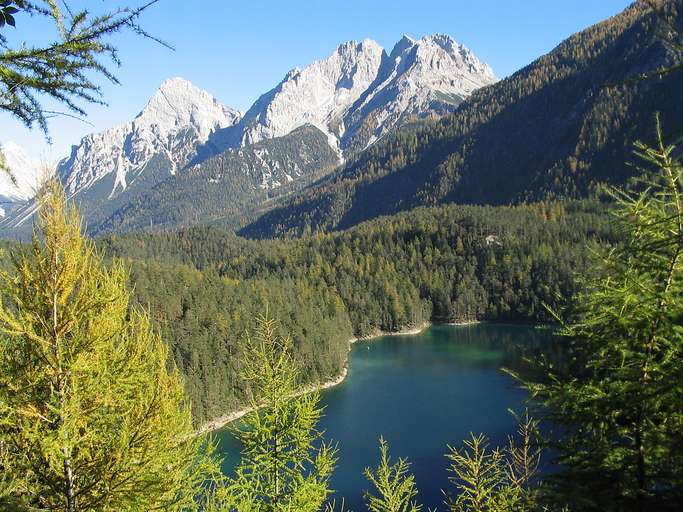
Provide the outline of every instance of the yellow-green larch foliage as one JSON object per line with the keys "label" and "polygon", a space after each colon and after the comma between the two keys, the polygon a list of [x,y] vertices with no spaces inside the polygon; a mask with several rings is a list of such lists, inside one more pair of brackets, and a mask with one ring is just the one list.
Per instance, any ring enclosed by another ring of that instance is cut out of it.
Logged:
{"label": "yellow-green larch foliage", "polygon": [[365,475],[374,488],[374,491],[365,491],[364,496],[368,512],[420,512],[423,508],[414,499],[418,493],[414,477],[410,472],[410,463],[405,459],[400,458],[393,464],[391,460],[388,445],[384,439],[380,437],[380,461],[378,467],[374,470],[366,467]]}
{"label": "yellow-green larch foliage", "polygon": [[168,348],[153,330],[146,312],[130,305],[125,270],[118,261],[107,267],[91,242],[82,235],[77,211],[67,204],[61,185],[50,181],[43,190],[31,249],[13,256],[13,271],[0,273],[0,476],[0,510],[99,511],[187,510],[196,506],[194,498],[214,466],[211,444],[195,436],[181,377],[175,368],[170,368]]}
{"label": "yellow-green larch foliage", "polygon": [[658,117],[655,144],[636,143],[636,152],[647,165],[627,190],[609,189],[616,203],[615,227],[621,231],[623,242],[597,255],[594,266],[595,272],[584,279],[585,290],[574,299],[574,311],[564,325],[567,367],[553,366],[549,359],[539,361],[533,378],[524,383],[538,400],[548,406],[548,417],[558,425],[567,425],[566,432],[554,445],[562,471],[552,479],[552,490],[572,507],[606,511],[637,510],[678,510],[683,499],[683,313],[683,168],[680,145],[665,143]]}
{"label": "yellow-green larch foliage", "polygon": [[241,459],[235,470],[235,474],[218,493],[220,497],[210,510],[245,512],[315,512],[325,509],[327,500],[330,495],[329,480],[336,462],[336,449],[323,440],[323,432],[316,427],[322,415],[319,392],[301,394],[298,388],[300,369],[292,355],[291,338],[278,335],[275,321],[266,317],[261,317],[254,336],[249,338],[244,352],[242,376],[251,393],[251,412],[234,431],[243,446]]}
{"label": "yellow-green larch foliage", "polygon": [[453,492],[446,492],[446,504],[450,512],[521,512],[565,510],[562,506],[542,506],[539,501],[540,495],[539,468],[541,460],[540,437],[537,422],[526,413],[522,418],[515,415],[518,422],[517,436],[509,436],[507,448],[491,448],[487,436],[471,434],[469,439],[463,441],[463,445],[460,449],[449,446],[447,456],[449,463],[449,480],[454,486]]}

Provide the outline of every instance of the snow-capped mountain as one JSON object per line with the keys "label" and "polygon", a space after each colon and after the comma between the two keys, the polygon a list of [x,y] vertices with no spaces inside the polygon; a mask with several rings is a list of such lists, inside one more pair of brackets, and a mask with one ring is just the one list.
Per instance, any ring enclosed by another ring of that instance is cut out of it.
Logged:
{"label": "snow-capped mountain", "polygon": [[[342,43],[327,59],[317,61],[302,69],[292,69],[275,88],[261,96],[244,115],[219,103],[212,95],[181,78],[172,78],[163,83],[135,119],[111,129],[84,137],[58,165],[56,171],[70,196],[78,202],[81,213],[95,230],[109,219],[126,213],[130,204],[144,200],[150,190],[171,177],[195,169],[210,157],[288,135],[299,127],[312,126],[321,131],[329,146],[320,154],[327,154],[330,148],[340,161],[361,151],[388,133],[415,119],[451,111],[476,89],[497,81],[491,69],[466,48],[445,35],[432,35],[417,40],[404,36],[389,54],[374,40]],[[252,194],[255,199],[266,189],[274,196],[278,187],[297,188],[284,177],[273,171],[263,161],[260,173],[264,178]],[[2,224],[15,228],[27,223],[36,208],[28,203]],[[319,132],[304,130],[297,137],[282,139],[302,143],[301,137],[315,138],[304,142],[312,147],[319,144]],[[308,170],[306,176],[327,174],[334,170],[325,157],[325,167],[316,173]],[[231,164],[234,169],[249,168],[256,163],[245,161],[245,165]]]}
{"label": "snow-capped mountain", "polygon": [[[446,35],[433,35],[417,40],[404,36],[388,55],[376,41],[367,39],[362,42],[348,42],[341,45],[327,59],[315,62],[302,70],[294,69],[273,89],[259,98],[247,112],[239,123],[221,133],[222,144],[232,147],[245,146],[265,139],[283,135],[304,124],[312,124],[327,134],[332,146],[345,150],[351,146],[355,149],[362,149],[393,129],[410,116],[420,116],[452,110],[477,88],[494,83],[497,79],[490,67],[482,62],[467,48]],[[364,139],[360,148],[357,139]]]}
{"label": "snow-capped mountain", "polygon": [[20,146],[12,142],[4,142],[0,148],[8,168],[15,180],[14,184],[9,175],[3,172],[0,173],[0,201],[3,205],[1,209],[0,216],[4,216],[7,207],[15,203],[22,203],[32,198],[42,179],[52,172],[50,166],[29,156]]}
{"label": "snow-capped mountain", "polygon": [[169,174],[173,174],[195,157],[199,148],[206,143],[212,133],[219,129],[234,125],[241,117],[241,113],[219,103],[213,96],[181,78],[172,78],[164,82],[137,117],[132,121],[100,133],[88,135],[82,139],[79,145],[73,147],[70,157],[59,163],[57,171],[69,194],[73,195],[91,186],[105,176],[114,174],[113,186],[109,194],[113,195],[126,189],[129,185],[154,157],[159,155],[165,157],[170,164]]}
{"label": "snow-capped mountain", "polygon": [[296,68],[290,71],[276,87],[259,98],[247,112],[235,130],[230,130],[231,138],[226,142],[231,146],[245,146],[266,139],[282,136],[305,124],[311,124],[327,134],[332,147],[338,146],[339,130],[336,123],[374,82],[381,66],[385,55],[381,46],[374,41],[368,39],[359,43],[351,41],[340,45],[327,59],[315,62],[302,70]]}

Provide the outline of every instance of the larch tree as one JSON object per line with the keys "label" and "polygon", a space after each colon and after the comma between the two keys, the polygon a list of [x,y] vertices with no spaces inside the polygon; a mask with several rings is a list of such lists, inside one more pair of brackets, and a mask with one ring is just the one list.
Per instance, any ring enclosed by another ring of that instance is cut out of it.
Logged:
{"label": "larch tree", "polygon": [[488,438],[482,434],[471,434],[469,440],[464,440],[461,448],[450,447],[446,456],[449,461],[449,480],[453,485],[455,493],[445,491],[448,510],[452,512],[522,512],[566,510],[557,504],[552,507],[540,504],[541,485],[539,481],[541,457],[541,450],[538,443],[538,422],[529,417],[528,413],[523,417],[516,417],[518,423],[517,436],[508,436],[508,447],[490,449]]}
{"label": "larch tree", "polygon": [[[160,0],[150,0],[136,7],[118,5],[110,10],[91,10],[72,7],[69,2],[62,0],[1,0],[0,5],[0,110],[16,118],[27,127],[38,126],[48,137],[48,118],[61,115],[85,117],[84,104],[103,104],[101,80],[118,83],[113,68],[120,64],[116,48],[108,38],[113,34],[126,31],[166,44],[147,33],[138,22],[142,13]],[[54,35],[48,35],[44,44],[23,41],[20,34],[27,24],[33,24],[46,19],[54,30]],[[50,110],[53,104],[61,106],[63,111]],[[0,157],[0,170],[6,170],[4,160]]]}
{"label": "larch tree", "polygon": [[276,321],[262,316],[254,336],[248,339],[244,352],[242,377],[250,392],[250,405],[252,410],[234,431],[243,446],[242,457],[235,470],[235,475],[227,480],[224,488],[218,491],[220,505],[214,505],[215,510],[241,512],[315,512],[325,509],[330,494],[329,479],[336,464],[336,449],[323,440],[323,433],[317,426],[322,414],[319,392],[301,394],[298,388],[300,371],[291,351],[291,338],[278,335]]}
{"label": "larch tree", "polygon": [[390,459],[388,443],[380,437],[380,460],[376,469],[366,468],[364,474],[374,489],[370,491],[365,491],[364,496],[368,512],[420,512],[423,508],[415,499],[418,493],[414,477],[410,472],[410,464],[406,459],[400,458],[395,462]]}
{"label": "larch tree", "polygon": [[683,500],[683,167],[680,161],[680,148],[665,144],[658,124],[655,145],[637,144],[637,152],[649,166],[629,191],[615,189],[611,192],[617,204],[615,221],[626,241],[603,254],[595,265],[595,275],[586,279],[584,292],[574,300],[577,310],[565,326],[564,334],[568,336],[568,368],[559,368],[551,363],[538,362],[544,378],[526,382],[534,397],[547,405],[550,419],[557,424],[568,426],[555,447],[562,472],[554,479],[556,492],[574,506],[606,510],[676,510]]}
{"label": "larch tree", "polygon": [[130,304],[125,270],[118,261],[107,267],[91,242],[83,237],[76,209],[68,205],[60,184],[50,181],[43,193],[32,245],[22,253],[13,255],[14,269],[0,275],[0,510],[107,511],[194,510],[196,497],[205,482],[217,469],[210,442],[194,435],[191,415],[178,370],[170,366],[167,346],[152,329],[146,312]]}

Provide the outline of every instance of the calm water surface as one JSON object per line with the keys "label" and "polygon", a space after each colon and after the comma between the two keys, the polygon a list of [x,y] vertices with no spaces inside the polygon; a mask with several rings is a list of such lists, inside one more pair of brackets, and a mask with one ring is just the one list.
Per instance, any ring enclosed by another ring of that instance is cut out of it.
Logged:
{"label": "calm water surface", "polygon": [[[447,445],[459,446],[470,432],[487,434],[494,444],[504,444],[515,429],[515,422],[508,409],[523,410],[526,396],[500,368],[518,366],[525,355],[542,349],[554,339],[551,331],[528,326],[488,324],[467,326],[433,326],[419,335],[383,337],[356,344],[350,355],[350,373],[344,383],[321,394],[326,409],[322,425],[329,438],[339,443],[339,464],[331,482],[338,498],[345,497],[347,507],[358,512],[364,510],[361,492],[369,487],[362,473],[365,467],[376,466],[379,454],[378,441],[381,434],[389,442],[392,457],[408,457],[420,491],[419,499],[425,506],[443,508],[443,489],[449,489],[446,457]],[[224,469],[229,474],[239,456],[239,446],[227,430],[219,433],[220,449],[226,459]]]}

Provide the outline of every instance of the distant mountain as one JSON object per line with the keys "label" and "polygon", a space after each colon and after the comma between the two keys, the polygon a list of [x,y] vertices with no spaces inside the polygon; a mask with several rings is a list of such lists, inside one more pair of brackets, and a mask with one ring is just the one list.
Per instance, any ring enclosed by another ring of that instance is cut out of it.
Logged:
{"label": "distant mountain", "polygon": [[[87,226],[97,225],[110,215],[149,188],[180,171],[202,151],[210,151],[207,145],[210,135],[219,129],[237,123],[242,113],[221,105],[213,96],[181,78],[171,78],[163,83],[135,119],[111,129],[84,137],[78,145],[72,147],[71,155],[58,164],[56,172],[70,197],[78,203]],[[0,226],[6,233],[26,231],[35,210],[34,202],[29,202],[3,221]]]}
{"label": "distant mountain", "polygon": [[49,165],[31,157],[24,149],[12,142],[5,142],[0,147],[2,153],[15,182],[5,173],[0,173],[0,218],[10,211],[33,197],[40,183],[39,181],[54,170]]}
{"label": "distant mountain", "polygon": [[284,135],[301,125],[311,124],[327,134],[332,147],[344,152],[362,150],[412,117],[419,117],[451,111],[477,88],[494,83],[497,79],[490,67],[483,63],[467,48],[445,35],[435,35],[416,40],[405,35],[388,55],[376,41],[368,39],[359,43],[353,41],[342,44],[327,59],[315,62],[302,70],[294,69],[273,89],[259,98],[236,125],[221,131],[218,138],[221,145],[235,147],[248,145],[266,139]]}
{"label": "distant mountain", "polygon": [[105,177],[111,176],[112,187],[108,197],[124,192],[156,157],[162,157],[169,162],[168,174],[174,174],[191,160],[216,130],[235,124],[242,114],[224,106],[208,93],[181,78],[173,78],[164,82],[137,117],[132,121],[103,132],[86,136],[78,145],[73,147],[70,157],[59,163],[58,173],[70,195],[74,195],[92,186]]}
{"label": "distant mountain", "polygon": [[[327,59],[315,62],[302,70],[292,70],[276,88],[261,96],[244,115],[219,103],[214,97],[180,77],[165,81],[136,119],[103,132],[84,137],[67,158],[60,162],[56,171],[71,198],[78,203],[90,233],[106,230],[210,222],[221,218],[229,226],[246,220],[263,205],[259,202],[295,192],[315,178],[331,172],[335,166],[395,130],[420,120],[452,111],[474,90],[497,80],[490,68],[447,35],[432,35],[416,41],[405,36],[388,55],[375,41],[342,43]],[[35,208],[31,202],[0,223],[0,229],[17,230],[27,225]],[[218,181],[211,178],[216,162],[224,162],[231,170]],[[199,190],[216,203],[193,206],[200,198]],[[153,199],[164,208],[144,203]],[[284,149],[288,143],[301,146]],[[310,148],[316,148],[316,155],[309,154]],[[210,161],[224,153],[224,158]]]}
{"label": "distant mountain", "polygon": [[[618,15],[574,35],[547,54],[506,79],[474,92],[454,113],[415,130],[399,132],[380,141],[333,176],[326,178],[284,201],[242,231],[244,235],[258,237],[298,235],[306,231],[344,229],[368,219],[416,207],[450,202],[484,204],[500,204],[589,195],[601,182],[622,183],[635,171],[625,163],[634,160],[632,150],[635,139],[652,139],[655,113],[661,110],[665,131],[683,130],[683,73],[674,73],[655,79],[633,83],[633,78],[681,59],[659,40],[657,19],[644,2],[637,2]],[[683,14],[680,2],[665,3],[681,25]]]}
{"label": "distant mountain", "polygon": [[330,172],[337,164],[337,153],[328,145],[326,135],[313,126],[305,125],[284,136],[266,140],[244,148],[228,150],[219,155],[159,183],[135,198],[98,224],[90,225],[91,231],[99,233],[132,231],[151,228],[155,230],[180,226],[215,223],[234,228],[239,227],[254,219],[260,207],[273,197],[297,191],[315,179]]}

